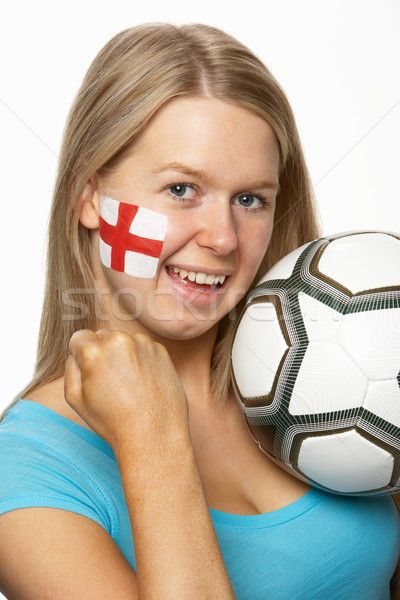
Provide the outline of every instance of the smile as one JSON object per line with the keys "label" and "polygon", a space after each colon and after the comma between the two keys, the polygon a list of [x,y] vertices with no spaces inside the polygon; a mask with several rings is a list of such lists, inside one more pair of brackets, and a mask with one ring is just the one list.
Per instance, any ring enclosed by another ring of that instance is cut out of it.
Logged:
{"label": "smile", "polygon": [[177,267],[173,267],[174,273],[178,274],[183,279],[187,279],[192,282],[195,282],[199,284],[212,285],[222,285],[226,279],[226,275],[219,275],[207,274],[203,272],[197,272],[184,270]]}
{"label": "smile", "polygon": [[167,266],[167,272],[174,280],[179,281],[193,291],[207,291],[218,290],[224,283],[227,277],[225,274],[216,274],[218,275],[202,272],[196,272],[178,268],[180,267]]}

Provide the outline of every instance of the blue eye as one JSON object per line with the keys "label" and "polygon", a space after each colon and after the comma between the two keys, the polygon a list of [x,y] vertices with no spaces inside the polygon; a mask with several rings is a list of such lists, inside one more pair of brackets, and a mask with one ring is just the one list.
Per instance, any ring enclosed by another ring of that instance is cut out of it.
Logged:
{"label": "blue eye", "polygon": [[185,184],[181,183],[183,184],[176,184],[169,186],[168,190],[169,190],[171,194],[179,198],[188,199],[194,198],[193,197],[194,193],[195,193],[192,185],[188,184]]}
{"label": "blue eye", "polygon": [[244,194],[234,199],[234,203],[239,205],[247,209],[258,209],[265,205],[266,201],[262,198],[253,194]]}
{"label": "blue eye", "polygon": [[184,195],[186,191],[186,185],[177,185],[179,184],[171,186],[169,188],[172,193],[177,196],[180,197],[184,196]]}

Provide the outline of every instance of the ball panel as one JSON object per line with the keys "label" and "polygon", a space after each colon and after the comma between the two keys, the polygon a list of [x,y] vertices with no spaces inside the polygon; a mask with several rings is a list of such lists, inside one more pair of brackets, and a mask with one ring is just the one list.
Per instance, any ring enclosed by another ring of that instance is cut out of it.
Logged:
{"label": "ball panel", "polygon": [[336,342],[320,342],[310,344],[307,349],[294,386],[288,412],[292,415],[301,415],[333,412],[362,406],[367,389],[368,383],[367,379]]}
{"label": "ball panel", "polygon": [[[239,391],[235,390],[239,398],[242,409],[247,419],[253,424],[263,426],[271,423],[271,418],[275,420],[277,412],[281,412],[281,417],[284,419],[283,413],[286,411],[290,401],[295,380],[306,350],[305,346],[297,345],[299,346],[292,346],[286,351],[278,368],[274,382],[270,393],[264,396],[248,397],[242,397]],[[235,385],[235,380],[233,376],[234,387]]]}
{"label": "ball panel", "polygon": [[307,243],[292,252],[277,262],[259,282],[259,284],[267,281],[287,279],[292,275],[293,269],[298,259],[307,246],[309,246],[309,243]]}
{"label": "ball panel", "polygon": [[400,362],[400,308],[392,308],[392,309],[346,314],[343,319],[338,338],[339,343],[345,351],[366,375],[370,380],[395,379],[398,373]]}
{"label": "ball panel", "polygon": [[363,408],[392,424],[400,428],[400,389],[397,380],[393,379],[394,380],[382,381],[373,381],[369,383],[368,389]]}
{"label": "ball panel", "polygon": [[372,491],[389,485],[393,473],[394,460],[392,455],[359,435],[355,430],[336,434],[311,437],[303,441],[298,458],[298,467],[302,473],[325,488],[343,493],[354,493]]}
{"label": "ball panel", "polygon": [[333,413],[303,417],[295,424],[291,423],[283,433],[283,439],[279,439],[278,435],[275,440],[275,446],[277,454],[285,462],[293,464],[297,464],[298,456],[302,442],[306,438],[327,433],[331,434],[354,428],[358,422],[360,409],[358,408]]}
{"label": "ball panel", "polygon": [[300,306],[303,320],[308,336],[309,342],[327,341],[335,339],[338,333],[342,319],[342,314],[333,309],[333,308],[306,294],[301,292],[298,296]]}
{"label": "ball panel", "polygon": [[271,391],[279,364],[288,346],[282,333],[275,307],[272,302],[264,302],[250,305],[244,314],[238,327],[232,349],[232,364],[236,381],[240,394],[244,397],[266,396]]}
{"label": "ball panel", "polygon": [[[354,293],[358,293],[365,290],[371,290],[383,287],[390,287],[399,285],[398,266],[400,262],[400,238],[384,233],[354,233],[332,240],[320,257],[319,266],[320,272],[333,279]],[[370,268],[374,264],[379,264],[379,269]]]}

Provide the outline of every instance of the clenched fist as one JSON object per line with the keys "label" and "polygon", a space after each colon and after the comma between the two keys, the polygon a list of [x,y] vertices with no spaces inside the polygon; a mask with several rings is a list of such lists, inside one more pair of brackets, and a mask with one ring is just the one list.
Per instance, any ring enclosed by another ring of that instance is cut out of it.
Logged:
{"label": "clenched fist", "polygon": [[114,448],[129,438],[130,444],[157,444],[175,436],[183,429],[188,431],[188,418],[187,403],[184,391],[175,369],[165,347],[142,334],[131,335],[123,331],[101,330],[97,332],[82,330],[73,334],[69,346],[71,354],[67,360],[65,372],[65,400],[85,421],[91,428]]}

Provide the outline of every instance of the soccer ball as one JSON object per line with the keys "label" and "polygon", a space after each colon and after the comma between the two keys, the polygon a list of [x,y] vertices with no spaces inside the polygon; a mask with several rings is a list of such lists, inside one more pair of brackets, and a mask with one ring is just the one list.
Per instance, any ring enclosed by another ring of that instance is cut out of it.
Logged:
{"label": "soccer ball", "polygon": [[253,437],[261,449],[301,479],[324,490],[349,495],[379,495],[400,491],[400,234],[364,231],[339,234],[319,239],[303,246],[282,259],[267,273],[250,294],[239,321],[233,341],[231,362],[233,386]]}

